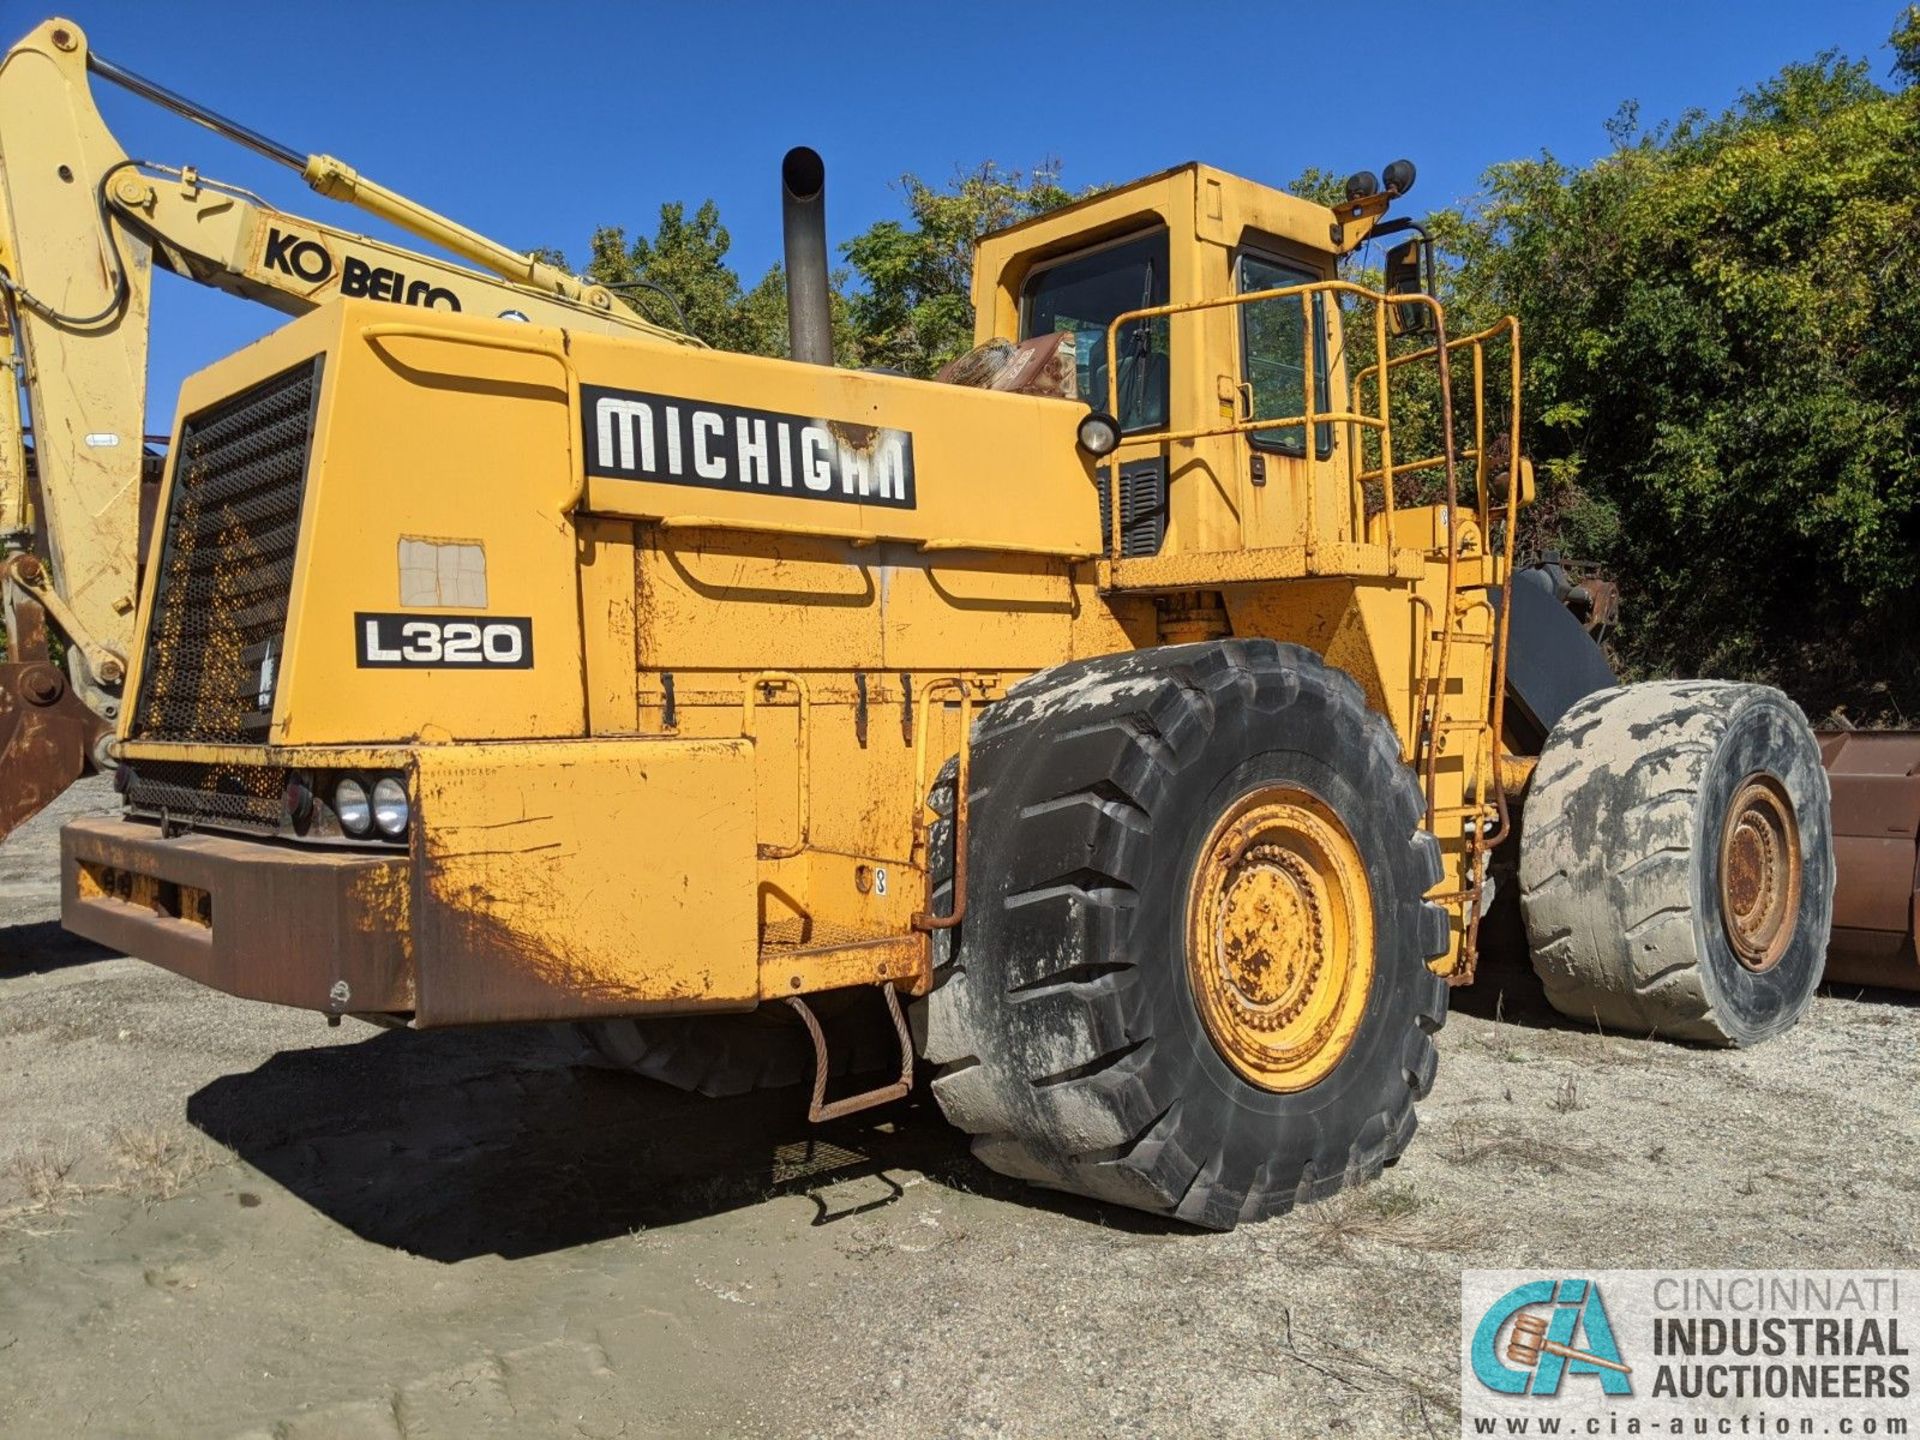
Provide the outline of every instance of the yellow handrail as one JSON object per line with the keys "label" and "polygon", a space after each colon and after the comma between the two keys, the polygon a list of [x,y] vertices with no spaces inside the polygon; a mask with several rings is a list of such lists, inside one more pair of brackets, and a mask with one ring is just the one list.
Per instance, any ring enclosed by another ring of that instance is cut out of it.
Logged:
{"label": "yellow handrail", "polygon": [[[1382,378],[1378,414],[1367,414],[1358,403],[1358,377],[1348,384],[1349,398],[1345,406],[1335,407],[1317,393],[1318,357],[1324,345],[1317,332],[1323,309],[1314,300],[1324,295],[1353,296],[1373,306],[1375,350],[1384,355],[1387,342],[1386,305],[1426,305],[1441,343],[1431,352],[1445,372],[1448,346],[1444,339],[1444,314],[1438,301],[1427,295],[1389,295],[1349,281],[1322,280],[1264,290],[1141,308],[1119,314],[1106,326],[1107,413],[1119,416],[1119,331],[1126,325],[1164,317],[1297,298],[1301,301],[1303,336],[1303,412],[1297,416],[1235,419],[1215,424],[1123,434],[1115,452],[1223,436],[1296,429],[1310,438],[1317,426],[1341,424],[1349,427],[1349,483],[1355,490],[1355,511],[1365,519],[1364,483],[1374,475],[1359,469],[1357,432],[1363,429],[1379,435],[1385,464],[1393,466],[1390,380]],[[1316,505],[1306,506],[1304,544],[1309,556],[1317,549],[1319,520]],[[1391,538],[1394,508],[1390,482],[1382,485],[1386,533]],[[1121,526],[1117,515],[1108,540],[1108,558],[1121,559]],[[1448,455],[1431,463],[1454,464],[1452,434],[1448,429]]]}

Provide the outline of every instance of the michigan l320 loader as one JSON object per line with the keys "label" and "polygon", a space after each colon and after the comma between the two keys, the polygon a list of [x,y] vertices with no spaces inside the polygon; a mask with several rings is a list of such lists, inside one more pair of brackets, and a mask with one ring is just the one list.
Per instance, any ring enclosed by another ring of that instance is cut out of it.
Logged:
{"label": "michigan l320 loader", "polygon": [[[635,1068],[708,1091],[754,1083],[789,1036],[812,1053],[816,1119],[902,1095],[922,1062],[942,1109],[999,1172],[1217,1228],[1276,1213],[1375,1175],[1410,1142],[1452,985],[1472,978],[1492,853],[1519,820],[1519,901],[1549,996],[1577,1020],[1728,1045],[1757,1042],[1795,1023],[1817,983],[1832,910],[1828,790],[1806,720],[1778,691],[1710,681],[1616,687],[1571,614],[1514,561],[1516,518],[1533,490],[1522,442],[1517,323],[1456,336],[1422,283],[1420,228],[1385,215],[1413,178],[1399,161],[1329,208],[1193,163],[1113,189],[984,239],[973,279],[981,350],[950,384],[830,366],[818,156],[787,157],[791,361],[342,299],[192,377],[183,390],[118,753],[126,811],[63,830],[64,920],[70,929],[241,996],[419,1026],[574,1020]],[[877,1088],[826,1095],[864,1004],[891,1018],[894,1068]],[[1399,231],[1383,291],[1339,278],[1341,256]]]}

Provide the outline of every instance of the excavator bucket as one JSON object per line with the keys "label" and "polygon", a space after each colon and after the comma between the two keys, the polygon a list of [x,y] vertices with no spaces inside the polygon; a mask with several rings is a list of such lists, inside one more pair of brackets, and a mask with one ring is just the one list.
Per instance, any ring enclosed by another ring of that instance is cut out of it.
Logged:
{"label": "excavator bucket", "polygon": [[48,653],[44,612],[34,602],[16,601],[14,613],[14,653],[0,663],[0,840],[43,808],[91,768],[96,743],[111,732],[111,727],[82,703]]}
{"label": "excavator bucket", "polygon": [[1920,990],[1920,939],[1916,935],[1916,906],[1920,901],[1920,731],[1822,733],[1819,740],[1831,787],[1836,879],[1832,931],[1825,974],[1829,981]]}
{"label": "excavator bucket", "polygon": [[[12,615],[13,648],[0,663],[0,841],[53,801],[65,788],[95,768],[94,758],[100,741],[112,733],[113,725],[83,703],[50,653],[45,609],[25,589],[15,586]],[[137,543],[142,584],[166,458],[149,444],[143,455],[139,490]],[[0,597],[5,597],[8,568],[26,563],[39,571],[44,563],[30,553],[0,560]],[[32,451],[28,451],[28,484],[36,483]]]}
{"label": "excavator bucket", "polygon": [[43,662],[0,662],[0,840],[48,804],[88,770],[93,738],[106,729],[69,689],[56,666]]}

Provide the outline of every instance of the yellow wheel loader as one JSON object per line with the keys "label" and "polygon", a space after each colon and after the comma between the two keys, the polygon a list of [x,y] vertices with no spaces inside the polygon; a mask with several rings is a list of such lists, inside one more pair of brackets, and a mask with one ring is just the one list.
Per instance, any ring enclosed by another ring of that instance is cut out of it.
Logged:
{"label": "yellow wheel loader", "polygon": [[[1425,285],[1421,229],[1386,213],[1414,180],[1408,163],[1357,176],[1330,208],[1194,163],[1118,187],[984,239],[973,276],[980,349],[938,382],[831,367],[820,157],[797,149],[784,165],[793,360],[749,358],[638,336],[341,299],[198,374],[183,389],[117,749],[126,811],[63,830],[64,923],[79,933],[240,996],[423,1028],[514,1021],[579,1022],[619,1064],[715,1093],[812,1075],[815,1120],[901,1097],[924,1063],[942,1109],[999,1172],[1216,1228],[1284,1211],[1375,1175],[1410,1142],[1452,985],[1472,979],[1494,851],[1520,823],[1519,895],[1549,994],[1578,1019],[1740,1045],[1790,1026],[1817,984],[1832,909],[1828,793],[1806,721],[1777,691],[1713,683],[1618,687],[1552,586],[1514,563],[1516,518],[1527,501],[1516,322],[1456,335]],[[1339,261],[1365,239],[1398,235],[1380,291],[1340,278]],[[877,1037],[890,1046],[880,1081],[838,1079]]]}
{"label": "yellow wheel loader", "polygon": [[[611,293],[484,238],[367,179],[332,157],[303,155],[196,104],[92,52],[78,25],[56,18],[41,24],[0,57],[0,357],[12,374],[0,391],[0,820],[0,840],[91,767],[112,765],[106,750],[122,708],[132,646],[142,522],[150,519],[161,467],[143,443],[150,288],[155,267],[297,316],[340,296],[360,296],[408,307],[513,318],[608,334],[670,335]],[[469,262],[481,271],[276,210],[256,196],[198,173],[131,159],[108,131],[91,96],[96,75],[297,171],[317,192],[372,213]]]}

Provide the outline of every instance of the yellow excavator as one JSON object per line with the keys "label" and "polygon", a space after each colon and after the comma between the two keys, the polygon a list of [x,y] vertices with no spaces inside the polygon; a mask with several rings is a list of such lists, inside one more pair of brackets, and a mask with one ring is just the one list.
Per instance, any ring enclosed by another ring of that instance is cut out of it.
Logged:
{"label": "yellow excavator", "polygon": [[[13,375],[0,389],[0,609],[6,644],[0,659],[0,840],[89,770],[112,766],[107,750],[119,716],[135,622],[144,491],[149,519],[161,467],[143,443],[151,278],[155,267],[298,316],[337,298],[366,298],[419,309],[485,315],[608,335],[647,335],[677,346],[700,342],[649,320],[619,295],[495,242],[365,178],[333,156],[304,154],[204,108],[92,52],[79,25],[56,17],[35,28],[0,58],[0,356]],[[469,263],[455,263],[281,211],[248,191],[212,180],[191,166],[176,168],[131,158],[106,127],[91,93],[91,77],[111,82],[297,172],[318,193],[356,206]]]}

